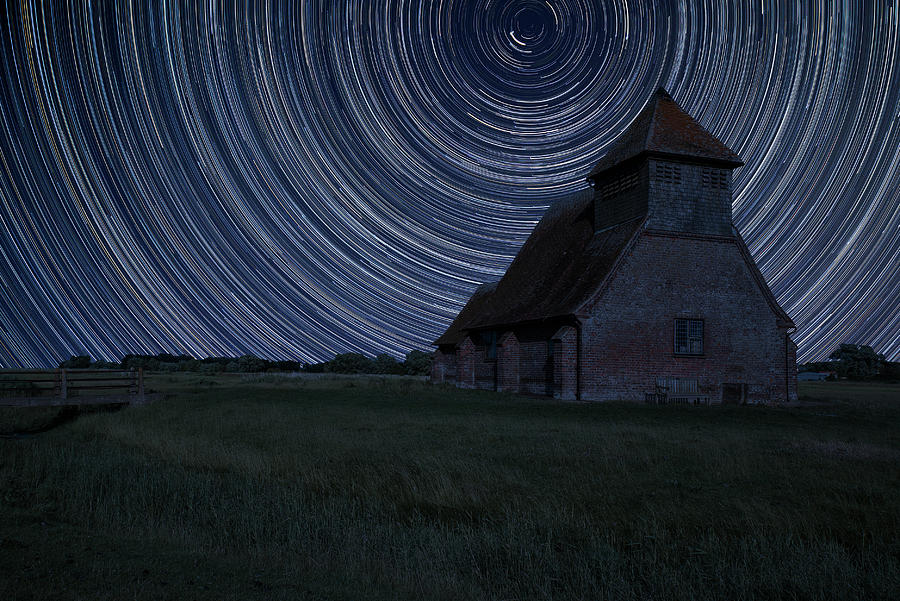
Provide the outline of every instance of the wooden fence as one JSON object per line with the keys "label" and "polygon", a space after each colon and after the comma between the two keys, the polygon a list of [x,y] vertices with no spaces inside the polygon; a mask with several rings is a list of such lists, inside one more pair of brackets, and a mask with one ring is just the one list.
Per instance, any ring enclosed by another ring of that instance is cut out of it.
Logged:
{"label": "wooden fence", "polygon": [[151,400],[144,390],[143,370],[55,369],[57,370],[0,370],[0,406],[33,407],[102,404],[143,404]]}

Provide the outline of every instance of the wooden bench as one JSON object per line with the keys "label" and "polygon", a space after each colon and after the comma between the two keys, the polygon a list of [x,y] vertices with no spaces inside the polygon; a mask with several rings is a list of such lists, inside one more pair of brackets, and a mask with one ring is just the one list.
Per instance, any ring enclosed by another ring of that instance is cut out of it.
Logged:
{"label": "wooden bench", "polygon": [[658,377],[654,392],[645,392],[645,402],[652,404],[677,404],[710,405],[710,396],[699,394],[698,380],[693,378]]}

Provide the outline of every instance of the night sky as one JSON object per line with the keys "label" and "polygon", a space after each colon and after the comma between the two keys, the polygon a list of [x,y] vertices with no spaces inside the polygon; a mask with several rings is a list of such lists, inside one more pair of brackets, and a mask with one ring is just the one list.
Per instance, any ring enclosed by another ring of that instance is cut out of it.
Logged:
{"label": "night sky", "polygon": [[347,351],[400,355],[414,348],[428,350],[479,283],[499,278],[548,205],[586,186],[585,175],[660,85],[747,163],[735,171],[734,218],[775,295],[796,323],[800,362],[823,357],[843,341],[867,344],[897,361],[900,347],[900,3],[885,2],[639,2],[571,0],[332,1],[272,6],[200,6],[201,2],[95,3],[9,4],[0,32],[0,367],[50,367],[75,353],[115,361],[127,353],[186,353],[196,357],[249,354],[316,362]]}

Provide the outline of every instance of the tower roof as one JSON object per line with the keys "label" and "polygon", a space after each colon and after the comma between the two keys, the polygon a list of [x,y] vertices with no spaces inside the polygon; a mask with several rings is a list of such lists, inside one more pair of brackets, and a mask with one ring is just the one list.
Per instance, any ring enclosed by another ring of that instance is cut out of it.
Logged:
{"label": "tower roof", "polygon": [[732,151],[685,112],[681,108],[661,86],[627,129],[617,139],[606,154],[595,166],[587,178],[591,178],[608,169],[627,160],[646,153],[656,155],[697,159],[734,167],[743,165],[741,159]]}

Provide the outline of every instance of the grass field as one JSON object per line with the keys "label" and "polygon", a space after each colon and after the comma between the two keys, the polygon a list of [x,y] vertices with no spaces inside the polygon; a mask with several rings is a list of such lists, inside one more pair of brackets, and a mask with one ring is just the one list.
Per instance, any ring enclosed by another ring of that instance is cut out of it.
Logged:
{"label": "grass field", "polygon": [[[581,404],[437,387],[407,379],[319,378],[159,375],[149,385],[170,395],[154,405],[88,415],[38,435],[0,440],[0,599],[773,599],[900,599],[900,385],[801,383],[802,407],[677,407],[624,404]],[[5,409],[0,424],[37,419]]]}

